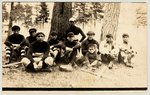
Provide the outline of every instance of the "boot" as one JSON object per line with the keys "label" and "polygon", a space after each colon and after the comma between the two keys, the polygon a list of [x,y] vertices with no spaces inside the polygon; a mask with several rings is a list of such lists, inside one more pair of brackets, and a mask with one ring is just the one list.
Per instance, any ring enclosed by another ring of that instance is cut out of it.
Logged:
{"label": "boot", "polygon": [[113,65],[113,62],[111,62],[108,64],[108,68],[111,69],[112,69]]}
{"label": "boot", "polygon": [[133,68],[133,65],[132,64],[127,62],[125,65],[128,67]]}

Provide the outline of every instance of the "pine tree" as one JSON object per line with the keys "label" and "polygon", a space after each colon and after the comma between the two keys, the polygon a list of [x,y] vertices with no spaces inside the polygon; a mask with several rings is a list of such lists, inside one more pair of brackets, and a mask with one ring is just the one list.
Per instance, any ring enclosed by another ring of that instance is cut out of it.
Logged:
{"label": "pine tree", "polygon": [[41,2],[40,6],[41,8],[42,9],[38,12],[41,14],[37,17],[37,20],[42,22],[43,24],[48,22],[49,13],[49,9],[48,11],[47,6],[45,2]]}

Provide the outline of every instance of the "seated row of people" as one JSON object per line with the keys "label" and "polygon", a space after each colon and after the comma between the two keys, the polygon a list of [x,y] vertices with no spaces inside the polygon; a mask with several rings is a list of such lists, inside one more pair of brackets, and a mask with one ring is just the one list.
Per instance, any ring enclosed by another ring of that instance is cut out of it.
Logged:
{"label": "seated row of people", "polygon": [[[5,63],[9,63],[12,56],[12,50],[16,50],[17,50],[17,52],[21,51],[20,53],[21,59],[21,63],[23,63],[26,69],[32,70],[34,71],[38,71],[44,68],[50,67],[61,63],[65,63],[65,65],[61,65],[60,68],[63,69],[67,67],[68,70],[68,66],[72,72],[73,68],[73,67],[80,66],[85,66],[89,67],[91,66],[95,66],[99,67],[101,64],[101,62],[108,63],[108,68],[112,68],[113,64],[116,59],[126,64],[126,66],[132,67],[131,63],[131,59],[134,57],[134,53],[132,47],[128,42],[129,35],[127,34],[123,34],[123,43],[124,44],[119,47],[118,48],[115,42],[114,43],[113,36],[110,34],[106,35],[106,40],[102,41],[100,45],[100,47],[98,42],[93,38],[95,34],[92,30],[87,33],[87,39],[81,42],[81,43],[76,40],[73,32],[69,32],[66,36],[66,40],[65,41],[61,41],[58,39],[58,35],[56,31],[51,32],[50,37],[48,41],[44,41],[45,35],[44,33],[40,32],[36,33],[36,29],[33,28],[29,30],[30,36],[25,39],[23,35],[19,34],[20,28],[19,26],[15,26],[13,27],[12,28],[13,34],[9,36],[8,37],[5,42],[6,47],[7,45],[6,52],[6,58],[7,62]],[[20,45],[16,49],[14,48],[14,44],[18,44]],[[81,53],[82,51],[82,57],[81,55],[80,57]]]}

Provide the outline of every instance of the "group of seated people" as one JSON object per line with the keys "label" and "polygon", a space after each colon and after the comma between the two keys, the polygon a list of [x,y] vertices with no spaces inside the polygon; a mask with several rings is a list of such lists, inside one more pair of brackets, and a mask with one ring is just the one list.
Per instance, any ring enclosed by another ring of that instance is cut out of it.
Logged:
{"label": "group of seated people", "polygon": [[129,67],[133,67],[133,64],[131,59],[135,56],[135,53],[128,39],[129,39],[129,35],[125,33],[125,34],[121,35],[123,40],[121,44],[117,45],[113,39],[113,35],[112,34],[108,34],[106,35],[106,39],[99,44],[94,38],[95,33],[92,31],[88,31],[87,35],[87,39],[79,41],[76,38],[74,33],[70,32],[66,33],[64,40],[59,40],[58,38],[58,34],[56,31],[52,31],[48,40],[49,41],[44,41],[45,37],[45,35],[43,32],[39,32],[34,28],[29,29],[29,32],[30,36],[29,36],[25,39],[23,35],[19,34],[20,28],[20,27],[16,25],[12,27],[12,30],[13,34],[7,37],[7,38],[4,44],[6,45],[6,64],[10,63],[13,56],[17,57],[27,70],[35,71],[39,71],[45,68],[50,68],[57,65],[58,66],[62,69],[68,69],[68,71],[71,71],[78,67],[84,67],[89,68],[91,67],[98,68],[103,64],[107,64],[110,69],[112,68],[114,63],[117,61],[120,63],[124,63],[125,65]]}

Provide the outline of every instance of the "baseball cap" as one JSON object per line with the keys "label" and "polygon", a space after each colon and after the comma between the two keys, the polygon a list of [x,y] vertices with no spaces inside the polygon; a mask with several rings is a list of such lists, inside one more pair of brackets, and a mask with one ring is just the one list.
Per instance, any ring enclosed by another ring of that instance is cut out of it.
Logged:
{"label": "baseball cap", "polygon": [[106,36],[107,38],[111,38],[112,37],[113,38],[112,34],[107,34]]}
{"label": "baseball cap", "polygon": [[11,29],[13,30],[11,31],[20,30],[20,27],[16,25],[12,27]]}
{"label": "baseball cap", "polygon": [[32,33],[38,31],[34,28],[31,28],[29,31],[29,33]]}
{"label": "baseball cap", "polygon": [[38,32],[37,34],[36,32],[36,37],[41,34],[44,36],[46,35],[42,32]]}
{"label": "baseball cap", "polygon": [[74,37],[74,33],[73,32],[69,32],[67,35],[67,37]]}
{"label": "baseball cap", "polygon": [[92,31],[88,31],[87,35],[94,35],[96,34]]}
{"label": "baseball cap", "polygon": [[130,36],[126,33],[125,32],[122,36],[122,37],[126,37],[124,36],[128,37]]}

